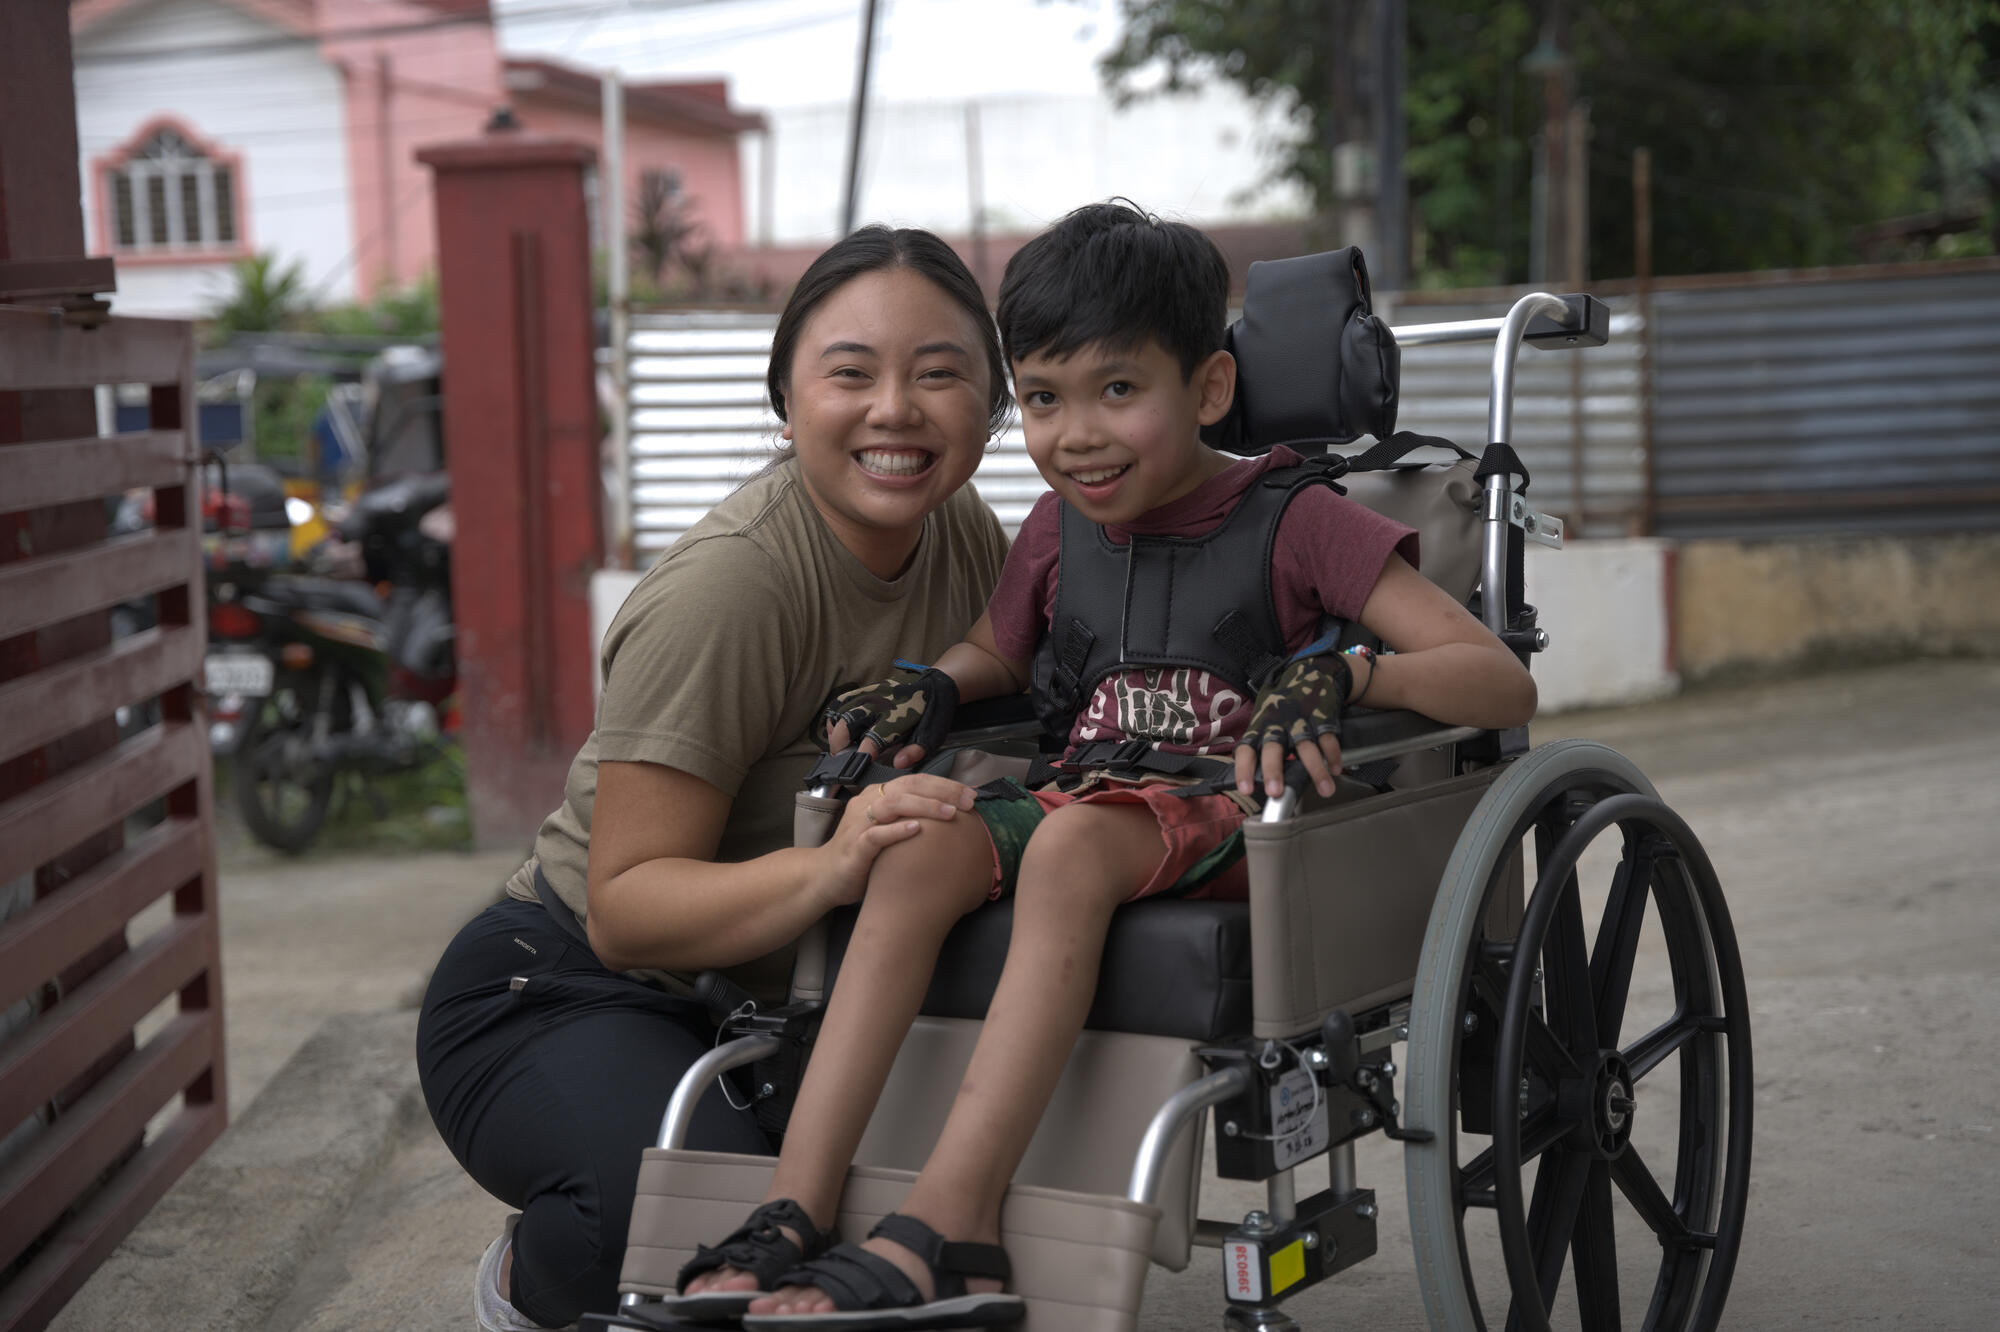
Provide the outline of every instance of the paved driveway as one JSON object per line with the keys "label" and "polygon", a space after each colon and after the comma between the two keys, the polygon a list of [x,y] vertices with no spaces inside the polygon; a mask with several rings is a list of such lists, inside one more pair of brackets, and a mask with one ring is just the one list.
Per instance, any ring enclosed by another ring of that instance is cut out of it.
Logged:
{"label": "paved driveway", "polygon": [[[1631,754],[1702,837],[1720,871],[1743,947],[1755,1025],[1758,1134],[1749,1224],[1727,1327],[1986,1329],[2000,1323],[2000,1280],[1991,1257],[2000,1209],[2000,1089],[2000,795],[2000,663],[1919,663],[1769,686],[1714,691],[1653,706],[1557,718],[1537,727],[1537,739],[1590,735]],[[451,929],[489,896],[512,857],[428,857],[307,862],[235,860],[224,867],[224,938],[233,1100],[252,1092],[327,1011],[405,1004]],[[282,1321],[286,1328],[468,1328],[470,1270],[505,1211],[466,1180],[421,1122],[351,1212]],[[1400,1151],[1379,1138],[1363,1143],[1359,1175],[1382,1201],[1380,1254],[1289,1306],[1307,1328],[1415,1329],[1422,1325],[1407,1237]],[[1219,1257],[1200,1250],[1187,1273],[1155,1275],[1141,1322],[1147,1330],[1218,1327]],[[1257,1188],[1214,1187],[1202,1210],[1211,1217],[1238,1214],[1262,1200]],[[1625,1322],[1636,1327],[1643,1310],[1627,1286]]]}

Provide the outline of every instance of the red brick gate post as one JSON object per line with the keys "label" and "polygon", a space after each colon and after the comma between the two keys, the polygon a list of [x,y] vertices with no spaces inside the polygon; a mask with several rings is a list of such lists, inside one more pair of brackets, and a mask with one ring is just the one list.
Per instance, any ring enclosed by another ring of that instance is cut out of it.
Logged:
{"label": "red brick gate post", "polygon": [[480,846],[522,846],[561,798],[568,762],[591,730],[593,690],[588,582],[603,560],[599,434],[594,383],[591,266],[583,178],[596,153],[584,144],[501,128],[476,139],[425,148],[417,158],[435,171],[444,369],[443,424],[455,519],[453,586],[463,724],[473,831]]}

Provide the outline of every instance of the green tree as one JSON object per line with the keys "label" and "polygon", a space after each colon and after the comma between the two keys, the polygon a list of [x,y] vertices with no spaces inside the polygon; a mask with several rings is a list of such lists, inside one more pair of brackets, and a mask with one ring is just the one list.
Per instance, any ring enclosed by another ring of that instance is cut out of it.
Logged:
{"label": "green tree", "polygon": [[439,286],[435,272],[430,272],[406,286],[383,288],[367,301],[321,310],[311,320],[313,331],[331,334],[413,339],[435,336],[440,330]]}
{"label": "green tree", "polygon": [[211,336],[222,342],[232,333],[278,331],[296,327],[311,310],[301,260],[282,266],[274,253],[265,251],[237,261],[232,267],[233,291],[209,313]]}
{"label": "green tree", "polygon": [[[1606,0],[1587,6],[1569,0],[1576,95],[1591,105],[1591,268],[1597,276],[1632,272],[1631,151],[1649,147],[1654,165],[1655,269],[1666,274],[1841,262],[1857,257],[1857,229],[1886,218],[1991,195],[2000,125],[1990,113],[2000,53],[2000,7],[1991,0],[1743,0]],[[1520,68],[1540,29],[1544,5],[1526,0],[1428,0],[1407,5],[1406,154],[1416,265],[1430,284],[1525,279],[1532,141],[1541,119],[1542,82]],[[1223,77],[1255,98],[1292,109],[1293,135],[1277,148],[1272,173],[1301,182],[1322,207],[1329,196],[1324,117],[1334,93],[1329,8],[1322,0],[1120,0],[1125,29],[1102,65],[1108,86],[1127,97]]]}

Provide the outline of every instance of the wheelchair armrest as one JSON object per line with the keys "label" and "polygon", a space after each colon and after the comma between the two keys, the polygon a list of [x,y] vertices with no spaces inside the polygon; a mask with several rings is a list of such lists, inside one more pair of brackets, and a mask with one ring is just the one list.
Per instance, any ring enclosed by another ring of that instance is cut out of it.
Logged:
{"label": "wheelchair armrest", "polygon": [[975,701],[961,705],[953,717],[953,728],[942,743],[949,748],[986,748],[1003,743],[1035,740],[1042,731],[1029,694],[1020,693]]}
{"label": "wheelchair armrest", "polygon": [[1342,732],[1341,743],[1343,766],[1352,766],[1461,740],[1481,733],[1478,727],[1454,727],[1408,710],[1374,710],[1362,708],[1345,714],[1341,722]]}

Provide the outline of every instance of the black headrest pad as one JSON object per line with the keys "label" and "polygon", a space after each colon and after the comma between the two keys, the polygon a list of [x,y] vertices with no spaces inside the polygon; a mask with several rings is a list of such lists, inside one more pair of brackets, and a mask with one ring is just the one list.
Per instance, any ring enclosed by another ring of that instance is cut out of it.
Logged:
{"label": "black headrest pad", "polygon": [[1399,350],[1387,325],[1374,315],[1364,259],[1357,247],[1250,265],[1242,317],[1228,329],[1225,345],[1237,360],[1237,393],[1228,417],[1204,434],[1210,445],[1243,455],[1263,454],[1280,443],[1308,455],[1370,435],[1384,440],[1394,433],[1398,399]]}

